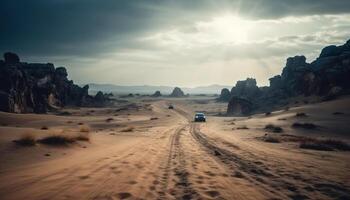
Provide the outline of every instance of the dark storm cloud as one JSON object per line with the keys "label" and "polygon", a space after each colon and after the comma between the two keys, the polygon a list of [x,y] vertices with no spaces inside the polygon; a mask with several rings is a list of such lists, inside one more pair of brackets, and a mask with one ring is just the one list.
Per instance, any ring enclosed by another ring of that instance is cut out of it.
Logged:
{"label": "dark storm cloud", "polygon": [[319,0],[315,1],[307,0],[254,0],[228,1],[206,0],[185,0],[181,1],[151,0],[147,1],[139,0],[108,0],[104,1],[94,0],[36,0],[32,1],[22,0],[2,0],[0,7],[0,22],[1,26],[0,37],[0,52],[9,50],[28,55],[74,55],[79,56],[103,53],[118,48],[136,47],[134,39],[140,36],[162,28],[184,26],[198,20],[203,20],[218,13],[228,11],[238,11],[241,15],[252,18],[278,18],[286,16],[291,16],[322,14],[337,14],[350,12],[350,0]]}

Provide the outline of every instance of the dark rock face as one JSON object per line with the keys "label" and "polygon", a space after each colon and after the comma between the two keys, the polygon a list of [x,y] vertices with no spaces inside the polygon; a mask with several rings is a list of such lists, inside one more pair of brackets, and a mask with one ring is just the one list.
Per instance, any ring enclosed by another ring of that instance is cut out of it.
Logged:
{"label": "dark rock face", "polygon": [[232,97],[229,102],[227,110],[227,113],[231,115],[247,115],[251,114],[251,113],[253,109],[253,103],[248,100],[241,98],[236,97]]}
{"label": "dark rock face", "polygon": [[[4,53],[4,61],[0,61],[0,110],[7,112],[26,113],[30,112],[41,113],[45,113],[49,110],[68,105],[79,106],[86,106],[96,102],[88,94],[88,85],[82,88],[76,85],[71,81],[67,79],[68,74],[66,69],[62,67],[55,68],[53,64],[49,63],[45,64],[37,63],[23,63],[15,53]],[[105,102],[108,99],[104,99]]]}
{"label": "dark rock face", "polygon": [[6,52],[5,54],[4,52],[4,57],[5,63],[11,64],[15,64],[20,62],[20,60],[18,56],[16,56],[18,55],[10,52]]}
{"label": "dark rock face", "polygon": [[[322,50],[320,56],[314,61],[307,64],[305,56],[296,56],[287,59],[286,65],[283,70],[281,75],[277,75],[269,79],[270,83],[270,87],[257,87],[255,79],[248,78],[246,81],[238,81],[235,87],[232,88],[230,97],[243,98],[249,101],[253,104],[253,110],[262,110],[285,105],[287,102],[288,98],[299,96],[307,96],[314,95],[322,97],[325,100],[329,100],[345,94],[350,94],[350,40],[343,45],[339,46],[334,46],[334,45],[326,47]],[[228,109],[228,114],[236,113],[232,109]]]}
{"label": "dark rock face", "polygon": [[152,96],[153,97],[158,97],[162,96],[162,95],[160,91],[156,91]]}
{"label": "dark rock face", "polygon": [[183,91],[178,87],[175,87],[170,95],[172,97],[184,97],[185,95]]}
{"label": "dark rock face", "polygon": [[250,100],[260,95],[260,91],[258,87],[255,79],[251,78],[247,78],[246,80],[242,81],[237,81],[236,86],[231,89],[231,96],[234,96],[247,99]]}
{"label": "dark rock face", "polygon": [[218,101],[227,102],[229,101],[231,97],[231,93],[230,92],[227,88],[223,88],[221,91],[221,93],[218,99]]}

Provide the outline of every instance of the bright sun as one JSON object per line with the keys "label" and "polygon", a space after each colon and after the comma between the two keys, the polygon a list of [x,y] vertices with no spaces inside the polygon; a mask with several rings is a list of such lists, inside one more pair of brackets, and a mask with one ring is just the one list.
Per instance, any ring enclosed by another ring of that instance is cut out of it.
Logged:
{"label": "bright sun", "polygon": [[211,20],[212,21],[206,22],[202,22],[198,24],[198,27],[205,32],[210,33],[214,38],[213,40],[225,42],[238,43],[243,43],[247,41],[252,24],[247,20],[245,20],[237,16],[233,15],[224,15],[222,16],[216,17]]}

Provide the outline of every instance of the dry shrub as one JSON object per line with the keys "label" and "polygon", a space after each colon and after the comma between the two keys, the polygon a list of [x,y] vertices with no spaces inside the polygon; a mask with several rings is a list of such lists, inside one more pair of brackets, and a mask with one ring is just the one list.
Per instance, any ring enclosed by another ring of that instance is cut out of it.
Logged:
{"label": "dry shrub", "polygon": [[298,117],[307,117],[307,114],[302,112],[299,112],[298,114],[297,112],[295,116]]}
{"label": "dry shrub", "polygon": [[284,131],[283,130],[281,127],[273,125],[274,124],[269,124],[265,126],[265,130],[270,131],[275,133],[279,133]]}
{"label": "dry shrub", "polygon": [[263,141],[271,143],[280,143],[281,142],[279,138],[277,137],[272,136],[268,135],[269,136],[265,136],[263,139]]}
{"label": "dry shrub", "polygon": [[293,129],[294,128],[298,128],[311,129],[316,129],[317,127],[315,124],[311,123],[302,123],[296,122],[292,124]]}
{"label": "dry shrub", "polygon": [[121,132],[132,132],[135,128],[131,126],[130,126],[128,127],[127,127],[121,130]]}
{"label": "dry shrub", "polygon": [[29,133],[23,135],[17,140],[12,141],[14,142],[18,145],[25,146],[34,146],[36,143],[36,139],[34,135]]}
{"label": "dry shrub", "polygon": [[299,147],[301,148],[308,149],[318,150],[329,151],[338,150],[345,151],[349,151],[350,149],[350,145],[343,141],[339,140],[328,139],[326,140],[316,140],[305,142],[300,143]]}
{"label": "dry shrub", "polygon": [[89,133],[90,131],[90,127],[86,125],[81,125],[79,129],[80,132],[85,133]]}
{"label": "dry shrub", "polygon": [[84,132],[85,133],[77,133],[79,134],[75,137],[74,138],[75,140],[82,141],[90,141],[90,135],[88,133]]}
{"label": "dry shrub", "polygon": [[41,130],[48,130],[48,127],[47,126],[43,126],[42,125]]}
{"label": "dry shrub", "polygon": [[108,123],[114,120],[114,118],[108,118],[107,117],[106,122],[108,122]]}
{"label": "dry shrub", "polygon": [[334,112],[333,115],[344,115],[346,113],[340,112]]}
{"label": "dry shrub", "polygon": [[244,129],[250,129],[246,126],[244,125],[242,126],[235,128],[239,130]]}
{"label": "dry shrub", "polygon": [[156,117],[152,117],[152,118],[149,119],[151,120],[158,120],[160,118]]}
{"label": "dry shrub", "polygon": [[43,144],[59,146],[63,145],[67,145],[75,142],[76,140],[72,137],[67,135],[61,134],[56,134],[48,136],[47,136],[41,139],[37,140],[38,142]]}

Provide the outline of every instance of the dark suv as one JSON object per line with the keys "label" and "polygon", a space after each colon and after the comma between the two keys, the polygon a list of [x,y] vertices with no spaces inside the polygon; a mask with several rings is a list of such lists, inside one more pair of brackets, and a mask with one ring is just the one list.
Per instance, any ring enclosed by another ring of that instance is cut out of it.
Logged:
{"label": "dark suv", "polygon": [[197,122],[206,122],[206,118],[204,114],[205,113],[196,113],[195,116],[194,121]]}

